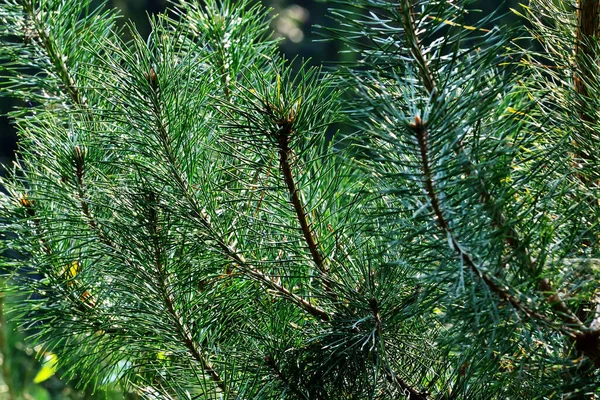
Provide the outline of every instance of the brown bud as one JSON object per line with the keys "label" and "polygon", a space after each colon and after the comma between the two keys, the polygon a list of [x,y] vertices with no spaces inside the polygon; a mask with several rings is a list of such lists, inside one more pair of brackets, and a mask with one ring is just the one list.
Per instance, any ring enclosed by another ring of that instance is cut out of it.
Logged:
{"label": "brown bud", "polygon": [[96,303],[96,302],[90,292],[86,290],[80,295],[80,299],[87,307],[91,308],[95,307]]}
{"label": "brown bud", "polygon": [[378,311],[378,304],[377,300],[373,297],[370,299],[369,300],[369,304],[374,313],[377,313]]}
{"label": "brown bud", "polygon": [[84,153],[82,149],[77,145],[76,145],[74,149],[77,160],[79,161],[83,160]]}
{"label": "brown bud", "polygon": [[19,199],[20,204],[25,208],[27,213],[30,217],[35,215],[35,211],[33,208],[33,201],[28,199],[26,195],[25,195]]}
{"label": "brown bud", "polygon": [[417,131],[423,130],[427,125],[427,121],[422,121],[420,117],[417,115],[416,117],[415,115],[414,122],[409,123],[409,127],[414,130]]}
{"label": "brown bud", "polygon": [[150,68],[149,72],[145,74],[146,78],[148,81],[150,85],[153,90],[156,90],[157,86],[158,86],[157,75],[154,69],[152,68]]}
{"label": "brown bud", "polygon": [[32,201],[30,201],[25,195],[23,198],[22,196],[19,200],[22,206],[28,208],[32,207]]}
{"label": "brown bud", "polygon": [[468,368],[470,364],[467,360],[466,362],[461,365],[459,372],[460,376],[465,376]]}

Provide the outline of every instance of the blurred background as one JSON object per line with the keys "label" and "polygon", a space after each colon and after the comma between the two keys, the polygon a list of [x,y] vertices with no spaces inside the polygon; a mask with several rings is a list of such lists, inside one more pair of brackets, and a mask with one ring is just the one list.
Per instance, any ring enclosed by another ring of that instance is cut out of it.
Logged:
{"label": "blurred background", "polygon": [[[6,303],[10,301],[4,297],[4,280],[0,279],[0,400],[32,399],[39,400],[88,399],[136,399],[137,395],[117,388],[106,390],[78,390],[76,381],[66,384],[60,380],[60,372],[54,369],[55,360],[53,354],[37,355],[39,349],[33,348],[26,344],[22,335],[6,315]],[[314,42],[321,37],[312,28],[317,25],[327,26],[333,23],[327,16],[328,3],[324,1],[302,0],[261,0],[270,9],[275,17],[272,23],[274,34],[283,39],[280,44],[283,52],[290,58],[309,59],[315,64],[334,64],[342,59],[336,44],[329,42]],[[18,147],[16,131],[6,114],[19,103],[0,95],[0,175],[4,174],[6,166],[11,165]],[[110,0],[110,4],[121,9],[123,14],[132,21],[143,36],[147,36],[149,32],[148,15],[162,12],[166,6],[167,0]],[[510,8],[519,9],[518,0],[479,0],[477,6],[483,13],[473,16],[474,20],[496,11],[502,16],[498,24],[517,22],[517,17],[510,12]]]}

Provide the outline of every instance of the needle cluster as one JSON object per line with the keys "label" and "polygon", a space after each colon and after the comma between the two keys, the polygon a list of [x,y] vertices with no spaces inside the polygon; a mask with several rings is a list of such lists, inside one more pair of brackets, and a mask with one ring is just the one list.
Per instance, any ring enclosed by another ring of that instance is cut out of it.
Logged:
{"label": "needle cluster", "polygon": [[270,29],[268,10],[248,0],[172,1],[168,12],[151,18],[152,32],[145,40],[114,11],[89,0],[0,0],[0,55],[10,60],[3,67],[10,75],[0,88],[26,105],[11,114],[20,133],[20,150],[0,200],[0,229],[7,252],[1,262],[10,272],[12,289],[27,300],[17,306],[22,327],[43,350],[56,354],[61,375],[95,387],[115,383],[148,399],[393,399],[581,398],[600,394],[600,246],[597,142],[600,99],[598,77],[598,1],[582,0],[577,8],[546,0],[534,0],[517,12],[531,22],[530,39],[540,41],[536,51],[524,45],[525,31],[493,25],[493,16],[473,24],[474,1],[374,0],[340,1],[330,14],[336,22],[328,37],[341,42],[352,60],[329,72],[305,64],[297,68],[282,58]]}

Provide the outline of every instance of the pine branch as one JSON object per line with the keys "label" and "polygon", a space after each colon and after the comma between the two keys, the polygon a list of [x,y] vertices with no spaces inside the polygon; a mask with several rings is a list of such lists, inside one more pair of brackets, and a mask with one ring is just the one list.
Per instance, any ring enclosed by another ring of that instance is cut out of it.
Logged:
{"label": "pine branch", "polygon": [[[386,365],[383,368],[388,381],[398,386],[401,390],[403,395],[410,399],[423,400],[427,400],[430,398],[428,393],[418,391],[406,382],[391,368],[387,362],[388,356],[389,355],[385,354]],[[380,312],[377,299],[373,297],[368,301],[376,324],[375,329],[380,341],[382,336],[382,324]]]}
{"label": "pine branch", "polygon": [[284,178],[296,215],[301,227],[302,232],[313,260],[317,268],[321,274],[326,274],[327,270],[325,266],[323,257],[318,248],[318,244],[307,219],[307,214],[300,199],[299,190],[296,186],[291,168],[289,157],[291,150],[289,147],[289,136],[292,132],[291,127],[292,121],[280,127],[277,138],[279,150],[279,157],[280,165]]}
{"label": "pine branch", "polygon": [[149,192],[146,196],[145,200],[149,203],[148,215],[150,234],[154,249],[154,264],[156,271],[156,275],[158,279],[159,291],[170,315],[177,332],[194,359],[199,362],[204,372],[207,373],[220,390],[227,394],[233,393],[211,363],[206,358],[198,347],[187,324],[185,323],[182,315],[176,311],[175,300],[173,297],[173,291],[168,282],[169,277],[163,262],[163,245],[160,236],[159,216],[158,209],[160,200],[155,193]]}
{"label": "pine branch", "polygon": [[[586,105],[590,97],[590,89],[598,84],[597,71],[593,67],[598,61],[598,41],[600,37],[600,0],[578,0],[577,7],[577,18],[575,50],[574,89],[579,96],[579,118],[585,122],[581,129],[589,130],[588,123],[593,124],[597,122],[594,114],[586,111]],[[596,365],[600,367],[600,315],[596,315],[589,324],[589,332],[582,332],[578,337],[578,348],[587,350],[588,354],[591,350],[596,361]],[[576,155],[582,159],[588,161],[595,159],[594,155],[588,152],[576,143]],[[596,186],[597,183],[580,174],[578,176],[586,186]],[[600,302],[596,302],[596,308],[600,310]]]}
{"label": "pine branch", "polygon": [[[589,97],[589,92],[588,87],[596,81],[594,73],[590,68],[589,62],[597,59],[596,49],[597,47],[596,41],[599,37],[600,29],[600,2],[597,0],[578,0],[577,9],[577,22],[575,52],[575,61],[577,66],[574,78],[575,86],[575,91],[584,99]],[[594,117],[582,112],[579,117],[585,121],[594,122]]]}
{"label": "pine branch", "polygon": [[[35,0],[23,0],[22,5],[23,9],[28,17],[33,23],[35,33],[34,37],[38,38],[42,48],[45,52],[51,64],[55,69],[55,74],[59,79],[70,101],[80,110],[84,112],[86,121],[91,122],[92,118],[89,112],[87,101],[81,92],[69,67],[66,62],[67,58],[66,55],[60,53],[59,46],[55,38],[50,35],[51,32],[41,19],[35,5]],[[90,227],[98,233],[101,240],[106,244],[111,245],[110,240],[105,237],[91,213],[85,194],[85,186],[83,181],[85,166],[85,150],[77,145],[74,148],[73,158],[76,177],[77,194],[79,199],[81,209]],[[46,251],[49,255],[51,250],[46,246]],[[39,220],[36,218],[35,223],[39,225]]]}
{"label": "pine branch", "polygon": [[275,360],[272,356],[265,356],[264,360],[267,365],[273,372],[278,379],[284,384],[286,388],[290,389],[290,391],[296,395],[298,399],[308,399],[308,397],[287,377],[277,364]]}
{"label": "pine branch", "polygon": [[279,165],[281,169],[297,219],[300,225],[306,243],[315,265],[320,274],[327,292],[332,299],[336,297],[328,272],[323,255],[319,251],[316,237],[307,219],[307,213],[300,199],[299,190],[296,185],[289,159],[291,152],[289,145],[290,137],[294,132],[293,127],[295,120],[295,115],[299,110],[294,110],[286,121],[277,121],[278,130],[275,134],[278,148],[279,158]]}
{"label": "pine branch", "polygon": [[192,208],[194,216],[198,218],[203,228],[207,230],[211,238],[217,245],[218,250],[229,259],[237,264],[241,271],[272,289],[276,291],[284,297],[298,305],[312,315],[321,320],[328,321],[331,319],[331,315],[325,311],[290,291],[250,265],[246,261],[239,251],[228,245],[224,239],[219,236],[212,226],[207,215],[201,209],[190,189],[190,186],[186,179],[181,175],[180,170],[176,165],[176,159],[169,145],[169,136],[165,126],[162,122],[159,97],[159,92],[155,90],[152,91],[151,103],[153,107],[153,112],[156,117],[155,124],[167,163],[171,171],[172,175],[180,190]]}
{"label": "pine branch", "polygon": [[[193,339],[189,327],[183,322],[183,317],[175,309],[175,300],[167,283],[167,275],[162,262],[162,244],[159,239],[159,233],[157,204],[159,200],[152,193],[147,199],[149,206],[149,217],[151,237],[155,251],[154,256],[154,264],[158,280],[159,289],[176,330],[193,358],[200,363],[203,370],[224,393],[232,393],[229,388],[213,366],[205,357]],[[85,152],[76,146],[74,152],[75,169],[77,180],[77,193],[80,206],[89,226],[97,235],[101,242],[114,251],[120,252],[119,247],[110,239],[106,235],[92,214],[86,198],[84,177],[85,167]],[[133,270],[135,266],[126,257],[122,257],[129,268]]]}
{"label": "pine branch", "polygon": [[[410,0],[405,0],[402,5],[402,15],[404,19],[404,29],[411,52],[418,65],[424,87],[435,103],[437,92],[434,79],[427,61],[424,57],[417,34],[414,18],[414,12]],[[442,213],[434,188],[428,153],[427,130],[426,124],[417,116],[411,126],[417,135],[421,154],[422,165],[425,178],[424,183],[438,222],[445,231],[451,233],[449,226]],[[583,329],[583,324],[575,314],[560,297],[554,289],[547,278],[541,278],[538,282],[538,288],[544,295],[547,301],[563,321],[576,328],[567,330],[570,335]],[[482,279],[490,288],[494,292],[530,317],[538,317],[541,321],[550,322],[549,318],[534,311],[525,306],[516,298],[497,285],[490,276],[483,274]],[[521,259],[532,274],[536,273],[537,268],[526,247],[522,244],[518,234],[513,226],[508,226],[508,234],[505,239],[515,253],[520,255]],[[494,204],[488,191],[482,179],[478,179],[482,200],[488,210],[493,211],[490,205]],[[506,229],[506,219],[499,210],[491,215],[493,223],[497,229]],[[476,170],[460,144],[456,150],[458,154],[467,160],[466,169],[469,175]],[[476,268],[475,264],[465,255],[470,261],[466,263],[472,268]],[[455,249],[460,249],[459,245],[455,242]],[[598,4],[597,0],[593,0],[596,4],[596,10]]]}
{"label": "pine branch", "polygon": [[[87,111],[88,106],[86,100],[82,97],[77,85],[65,62],[65,57],[59,53],[58,47],[37,15],[32,1],[24,1],[24,8],[34,23],[36,33],[53,66],[54,66],[70,100],[74,103],[76,107],[86,112],[86,119],[91,121],[91,116]],[[174,300],[170,291],[166,285],[165,272],[160,262],[161,256],[161,245],[155,241],[159,238],[154,235],[156,254],[156,264],[158,276],[162,283],[161,292],[168,310],[176,327],[192,357],[199,362],[205,372],[223,392],[230,393],[230,389],[225,385],[223,380],[215,369],[198,348],[191,335],[190,330],[182,321],[182,317],[175,310]],[[93,215],[86,197],[84,176],[85,172],[85,151],[77,145],[74,148],[73,158],[76,178],[77,196],[81,210],[90,228],[95,232],[102,243],[115,251],[119,251],[119,247],[106,235]],[[151,70],[148,77],[152,89],[156,91],[158,83],[155,71]],[[167,151],[167,156],[169,160],[169,165],[174,165],[173,155]],[[159,124],[162,129],[161,133],[164,140],[168,140],[163,125]],[[30,200],[24,203],[28,210],[32,210]],[[153,220],[153,229],[157,229],[157,221]],[[49,246],[45,245],[46,251],[50,252]],[[131,264],[127,263],[130,268],[135,268]],[[156,213],[156,209],[150,211]],[[179,181],[180,186],[184,183]],[[35,220],[39,225],[39,220]]]}
{"label": "pine branch", "polygon": [[476,264],[468,253],[464,251],[462,246],[458,241],[445,217],[434,185],[433,176],[430,166],[428,144],[428,132],[426,124],[417,116],[411,125],[419,144],[424,180],[424,185],[432,207],[437,222],[443,230],[448,236],[453,249],[457,252],[462,262],[472,270],[487,286],[490,290],[504,300],[508,302],[527,316],[541,321],[570,336],[575,336],[577,331],[570,327],[562,326],[557,327],[548,317],[533,310],[527,306],[515,296],[511,294],[508,287],[497,284],[492,277],[479,269]]}
{"label": "pine branch", "polygon": [[400,11],[403,18],[403,26],[407,41],[409,46],[410,52],[418,66],[422,79],[425,88],[430,95],[435,96],[436,90],[435,80],[431,70],[425,57],[422,49],[417,31],[414,15],[415,12],[413,7],[412,0],[401,0]]}
{"label": "pine branch", "polygon": [[[240,254],[225,243],[217,234],[211,225],[207,216],[201,211],[194,197],[190,192],[188,182],[181,174],[176,162],[176,158],[171,149],[169,136],[166,126],[162,122],[159,86],[159,75],[152,69],[148,75],[148,80],[151,90],[150,102],[156,121],[155,125],[166,160],[176,184],[185,195],[193,207],[194,215],[199,218],[204,229],[208,231],[222,253],[237,264],[239,268],[251,277],[277,292],[314,316],[324,321],[329,321],[332,317],[326,312],[291,292],[262,273],[249,266]],[[166,286],[164,272],[160,264],[156,264],[159,279],[163,282],[162,292],[165,297],[163,299],[181,337],[193,358],[198,361],[206,373],[218,386],[225,393],[231,392],[219,374],[198,348],[190,333],[189,327],[181,324],[182,318],[175,310],[174,300],[170,290]],[[79,201],[83,213],[89,225],[96,233],[101,242],[115,251],[119,252],[119,247],[107,237],[94,217],[88,203],[85,199],[84,166],[85,153],[76,145],[74,157]],[[155,243],[155,250],[160,252],[160,243]],[[127,261],[128,268],[136,268]],[[160,254],[156,254],[154,259],[158,259]]]}
{"label": "pine branch", "polygon": [[[574,88],[575,92],[578,96],[577,100],[579,111],[579,117],[583,123],[581,127],[588,137],[593,134],[589,125],[597,122],[593,110],[588,107],[590,96],[590,88],[598,84],[597,72],[598,50],[598,41],[600,37],[600,2],[596,0],[578,0],[577,7],[577,23],[575,35],[576,39],[574,52],[575,56],[574,60],[575,66],[573,74]],[[575,161],[578,165],[582,161],[588,163],[596,159],[594,152],[575,139]],[[589,186],[597,184],[583,174],[579,172],[578,176],[584,185]]]}
{"label": "pine branch", "polygon": [[22,6],[24,10],[33,23],[35,35],[39,40],[52,66],[56,69],[55,73],[61,82],[69,98],[78,106],[83,109],[87,108],[86,100],[81,95],[78,86],[66,63],[66,56],[60,53],[59,47],[52,36],[50,36],[49,29],[40,18],[35,6],[35,0],[23,0]]}

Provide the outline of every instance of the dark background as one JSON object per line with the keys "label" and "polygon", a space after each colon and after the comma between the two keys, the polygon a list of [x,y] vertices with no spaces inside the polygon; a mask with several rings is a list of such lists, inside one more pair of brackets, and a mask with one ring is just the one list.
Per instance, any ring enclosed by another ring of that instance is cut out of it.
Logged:
{"label": "dark background", "polygon": [[[335,63],[339,58],[336,48],[331,44],[313,41],[320,37],[314,33],[313,25],[331,25],[331,20],[327,18],[328,2],[318,2],[311,0],[261,0],[265,5],[273,9],[273,14],[278,16],[273,22],[273,28],[277,35],[285,38],[281,43],[282,50],[290,57],[297,56],[304,59],[311,58],[316,65],[324,62]],[[167,0],[110,0],[110,4],[121,9],[124,15],[133,21],[142,35],[147,36],[149,28],[147,13],[154,14],[163,11],[167,3]],[[16,104],[12,99],[0,96],[0,174],[4,173],[2,165],[7,165],[14,157],[14,153],[17,147],[17,135],[6,114]],[[479,0],[477,6],[482,12],[478,17],[497,11],[502,17],[500,23],[513,22],[518,18],[510,12],[510,7],[519,9],[518,0]]]}

